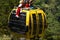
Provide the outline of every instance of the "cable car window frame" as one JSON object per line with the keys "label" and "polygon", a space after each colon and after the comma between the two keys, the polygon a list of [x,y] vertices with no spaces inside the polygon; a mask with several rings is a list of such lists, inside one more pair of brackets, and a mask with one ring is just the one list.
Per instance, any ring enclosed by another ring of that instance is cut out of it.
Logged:
{"label": "cable car window frame", "polygon": [[32,14],[33,22],[33,35],[37,34],[36,33],[37,23],[36,20],[37,22],[36,18],[36,14]]}
{"label": "cable car window frame", "polygon": [[[38,23],[38,26],[39,26],[39,34],[42,34],[42,31],[44,31],[42,29],[43,28],[43,22],[42,22],[42,13],[38,13],[39,23]],[[40,17],[39,16],[40,15]],[[41,18],[41,19],[40,19]],[[40,24],[41,23],[41,24]],[[41,28],[41,29],[40,29]]]}

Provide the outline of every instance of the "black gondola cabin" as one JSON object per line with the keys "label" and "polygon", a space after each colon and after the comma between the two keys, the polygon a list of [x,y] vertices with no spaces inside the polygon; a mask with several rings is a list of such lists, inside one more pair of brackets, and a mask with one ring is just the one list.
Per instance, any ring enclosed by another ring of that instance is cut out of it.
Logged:
{"label": "black gondola cabin", "polygon": [[41,38],[39,37],[43,37],[45,28],[46,28],[46,16],[44,12],[42,12],[44,11],[40,9],[36,9],[26,10],[22,10],[22,13],[21,11],[20,15],[18,19],[15,15],[16,15],[16,9],[13,9],[12,12],[11,11],[8,21],[9,19],[8,24],[8,26],[12,32],[15,32],[21,34],[26,34],[26,38],[28,39],[32,38],[36,37],[34,38],[38,37]]}

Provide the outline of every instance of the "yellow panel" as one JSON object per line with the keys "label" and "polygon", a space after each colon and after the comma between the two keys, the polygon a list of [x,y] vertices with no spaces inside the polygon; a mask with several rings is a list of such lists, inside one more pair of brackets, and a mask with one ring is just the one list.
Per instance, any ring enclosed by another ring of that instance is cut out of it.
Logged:
{"label": "yellow panel", "polygon": [[37,9],[37,13],[40,13],[45,15],[46,17],[46,15],[43,10],[41,10]]}
{"label": "yellow panel", "polygon": [[27,12],[29,10],[22,10],[22,12]]}
{"label": "yellow panel", "polygon": [[26,15],[26,26],[29,26],[29,11],[25,11],[27,12]]}
{"label": "yellow panel", "polygon": [[30,10],[30,14],[36,14],[36,10]]}
{"label": "yellow panel", "polygon": [[44,13],[43,10],[37,10],[37,13]]}

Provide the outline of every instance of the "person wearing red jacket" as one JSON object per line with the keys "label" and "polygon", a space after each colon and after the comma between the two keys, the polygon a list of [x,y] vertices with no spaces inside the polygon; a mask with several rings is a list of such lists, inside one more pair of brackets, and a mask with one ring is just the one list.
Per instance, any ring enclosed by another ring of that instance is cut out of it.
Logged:
{"label": "person wearing red jacket", "polygon": [[23,5],[23,0],[21,0],[19,5],[16,11],[16,17],[19,17],[19,15],[22,9],[21,9]]}
{"label": "person wearing red jacket", "polygon": [[23,8],[29,9],[30,8],[30,4],[32,0],[25,0],[25,2],[24,4],[24,0],[21,0],[16,12],[16,17],[19,17],[19,15],[21,11],[22,7]]}
{"label": "person wearing red jacket", "polygon": [[27,9],[31,8],[30,7],[30,6],[29,2],[26,2],[25,7]]}

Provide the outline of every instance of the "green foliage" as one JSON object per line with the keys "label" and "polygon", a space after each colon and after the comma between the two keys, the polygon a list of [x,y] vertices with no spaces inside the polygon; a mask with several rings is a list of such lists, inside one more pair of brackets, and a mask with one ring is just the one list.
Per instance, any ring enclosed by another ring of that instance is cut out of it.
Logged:
{"label": "green foliage", "polygon": [[9,14],[14,7],[15,6],[17,6],[19,2],[19,0],[0,0],[0,35],[3,34],[9,34],[9,31],[6,30],[8,30],[7,25],[8,27],[8,18]]}

